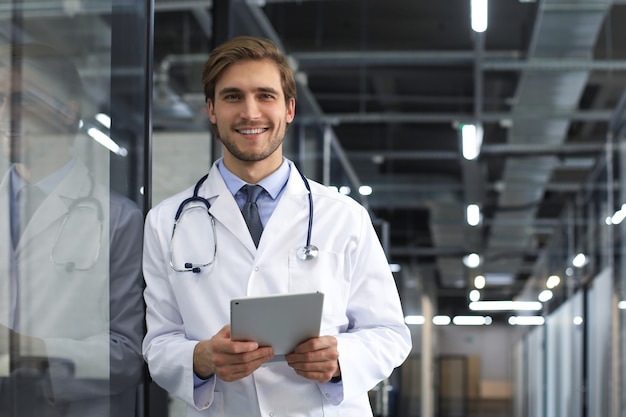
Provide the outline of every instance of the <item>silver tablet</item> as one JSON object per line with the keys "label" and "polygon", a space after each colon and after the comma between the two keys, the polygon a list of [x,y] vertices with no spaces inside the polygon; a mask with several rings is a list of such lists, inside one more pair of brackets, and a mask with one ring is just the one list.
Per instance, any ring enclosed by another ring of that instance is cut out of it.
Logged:
{"label": "silver tablet", "polygon": [[275,355],[273,361],[284,360],[284,355],[292,352],[298,344],[311,338],[319,336],[323,306],[324,294],[319,292],[313,293],[285,294],[268,296],[239,298],[231,300],[231,339],[239,341],[256,341],[261,346],[273,346]]}

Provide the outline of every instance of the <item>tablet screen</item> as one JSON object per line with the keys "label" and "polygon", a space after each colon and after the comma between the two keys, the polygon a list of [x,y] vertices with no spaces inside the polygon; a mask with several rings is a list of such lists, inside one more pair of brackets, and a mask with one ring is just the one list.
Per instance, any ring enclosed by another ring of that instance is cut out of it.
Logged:
{"label": "tablet screen", "polygon": [[324,297],[323,293],[318,292],[314,293],[285,294],[257,297],[240,298],[231,300],[231,339],[239,341],[256,341],[261,346],[273,346],[275,355],[274,360],[283,360],[285,354],[291,353],[298,344],[311,338],[319,336]]}

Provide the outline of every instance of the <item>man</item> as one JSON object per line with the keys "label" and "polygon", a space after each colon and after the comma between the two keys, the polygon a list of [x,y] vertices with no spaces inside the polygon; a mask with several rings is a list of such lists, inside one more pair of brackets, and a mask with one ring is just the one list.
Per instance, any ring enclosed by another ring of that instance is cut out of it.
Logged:
{"label": "man", "polygon": [[[294,118],[296,90],[293,72],[284,56],[272,42],[255,37],[237,37],[214,49],[205,65],[202,78],[209,116],[216,137],[222,142],[224,155],[195,187],[168,199],[151,210],[146,221],[144,244],[144,272],[148,330],[142,348],[154,381],[188,404],[188,415],[225,416],[372,416],[367,393],[404,361],[411,348],[410,332],[404,323],[398,293],[386,259],[366,209],[353,200],[301,176],[294,164],[282,156],[282,145],[287,128]],[[268,362],[275,356],[272,348],[254,342],[230,340],[229,302],[232,298],[318,291],[325,295],[320,336],[301,343],[281,361]],[[257,204],[263,229],[259,240],[251,235],[257,227],[246,225],[241,209],[247,213],[245,184],[263,186]],[[298,249],[307,241],[308,221],[312,213],[311,241],[320,250],[316,258],[308,260],[298,257]],[[309,195],[312,199],[313,212],[309,213]],[[173,235],[174,217],[179,219]],[[216,227],[206,227],[213,218]],[[194,193],[197,197],[180,204]]]}
{"label": "man", "polygon": [[[3,148],[12,165],[0,184],[0,298],[0,416],[135,416],[136,388],[141,381],[143,364],[140,349],[143,327],[141,264],[141,239],[143,218],[139,209],[129,200],[110,193],[71,151],[79,129],[82,97],[82,82],[72,62],[49,46],[39,44],[7,45],[0,55],[0,132]],[[97,160],[99,147],[88,156]],[[100,156],[108,161],[108,153],[103,150]]]}

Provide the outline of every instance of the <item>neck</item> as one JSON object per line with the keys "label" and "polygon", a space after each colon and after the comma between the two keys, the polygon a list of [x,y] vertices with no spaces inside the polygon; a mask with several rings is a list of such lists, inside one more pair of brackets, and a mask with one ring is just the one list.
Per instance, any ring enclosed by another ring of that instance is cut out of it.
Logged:
{"label": "neck", "polygon": [[250,184],[256,184],[260,181],[279,169],[283,162],[282,153],[280,152],[276,152],[269,157],[260,161],[244,161],[237,159],[227,152],[224,152],[224,164],[231,172],[244,181]]}
{"label": "neck", "polygon": [[26,183],[33,184],[48,176],[63,166],[69,161],[69,157],[62,160],[50,160],[53,158],[45,158],[44,160],[15,163],[15,170]]}

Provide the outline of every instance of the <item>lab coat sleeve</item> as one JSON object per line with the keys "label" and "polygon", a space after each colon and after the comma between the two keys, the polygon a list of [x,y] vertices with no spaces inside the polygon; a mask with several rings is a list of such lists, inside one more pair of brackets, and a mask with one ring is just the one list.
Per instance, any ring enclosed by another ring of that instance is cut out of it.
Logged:
{"label": "lab coat sleeve", "polygon": [[200,409],[208,407],[212,403],[215,384],[214,377],[195,387],[193,368],[193,352],[197,341],[187,339],[182,318],[173,292],[169,282],[166,268],[169,268],[169,235],[170,231],[160,230],[156,225],[169,224],[157,218],[162,214],[153,210],[148,213],[145,226],[144,237],[143,268],[146,285],[144,296],[146,307],[146,316],[147,332],[143,342],[143,353],[153,380],[164,389],[181,400]]}
{"label": "lab coat sleeve", "polygon": [[385,255],[367,212],[364,208],[361,212],[360,232],[352,248],[348,249],[346,260],[348,271],[351,277],[351,284],[346,313],[349,321],[347,330],[337,335],[340,366],[343,380],[339,384],[328,383],[319,385],[323,394],[335,404],[361,395],[389,376],[393,370],[404,362],[411,350],[411,334],[405,323],[398,292]]}

